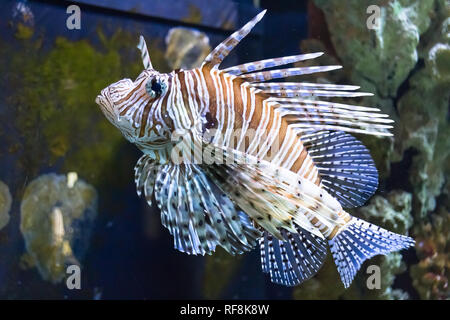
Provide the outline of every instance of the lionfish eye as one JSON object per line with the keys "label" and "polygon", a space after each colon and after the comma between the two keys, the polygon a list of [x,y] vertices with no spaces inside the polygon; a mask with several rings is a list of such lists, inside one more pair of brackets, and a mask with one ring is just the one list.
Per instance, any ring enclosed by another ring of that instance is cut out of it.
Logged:
{"label": "lionfish eye", "polygon": [[162,81],[156,78],[151,79],[153,80],[147,82],[146,86],[146,90],[149,95],[153,98],[157,98],[157,97],[161,96],[166,87],[165,83]]}

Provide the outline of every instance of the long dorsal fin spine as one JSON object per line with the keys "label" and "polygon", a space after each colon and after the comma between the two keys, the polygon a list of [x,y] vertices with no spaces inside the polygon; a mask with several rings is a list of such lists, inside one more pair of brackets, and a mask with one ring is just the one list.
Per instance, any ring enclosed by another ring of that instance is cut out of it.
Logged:
{"label": "long dorsal fin spine", "polygon": [[141,56],[143,63],[145,69],[153,69],[153,68],[148,51],[147,47],[146,42],[143,36],[141,35],[139,39],[139,43],[138,43],[137,47],[141,52]]}
{"label": "long dorsal fin spine", "polygon": [[262,19],[265,14],[267,10],[263,10],[250,21],[246,24],[240,29],[234,33],[221,43],[206,57],[203,63],[202,67],[206,65],[210,65],[212,69],[217,69],[221,63],[243,38],[245,38],[257,23]]}

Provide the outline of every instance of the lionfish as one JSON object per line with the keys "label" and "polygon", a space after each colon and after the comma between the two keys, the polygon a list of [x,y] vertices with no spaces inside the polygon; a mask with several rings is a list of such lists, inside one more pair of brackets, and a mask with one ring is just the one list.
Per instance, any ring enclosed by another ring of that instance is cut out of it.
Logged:
{"label": "lionfish", "polygon": [[[193,255],[211,254],[219,245],[232,255],[250,251],[259,243],[263,273],[269,273],[272,282],[289,286],[298,285],[316,274],[324,262],[328,243],[343,284],[348,288],[365,259],[410,247],[414,244],[413,238],[393,233],[351,215],[342,209],[362,206],[378,187],[378,173],[368,149],[349,133],[390,136],[391,120],[376,108],[329,102],[329,97],[357,97],[369,94],[356,91],[359,86],[295,82],[266,82],[270,80],[334,70],[342,66],[313,66],[276,69],[276,67],[319,57],[322,52],[289,56],[247,63],[219,70],[221,62],[264,16],[265,10],[220,44],[206,58],[201,67],[190,70],[175,70],[165,75],[153,69],[144,38],[140,36],[139,47],[145,68],[135,81],[124,79],[110,85],[102,90],[95,100],[109,121],[144,153],[135,166],[135,180],[138,195],[143,195],[150,206],[153,194],[161,213],[161,221],[173,236],[175,249]],[[177,154],[194,149],[194,161],[189,157],[173,157],[175,149]]]}

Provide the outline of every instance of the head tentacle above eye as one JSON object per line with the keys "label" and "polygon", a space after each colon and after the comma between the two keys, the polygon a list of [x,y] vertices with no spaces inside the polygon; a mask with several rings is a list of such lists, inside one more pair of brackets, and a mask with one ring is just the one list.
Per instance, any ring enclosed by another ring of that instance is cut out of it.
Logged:
{"label": "head tentacle above eye", "polygon": [[145,40],[143,36],[141,35],[140,34],[139,42],[137,46],[137,47],[141,52],[141,56],[143,63],[145,69],[153,69],[153,67],[150,58]]}

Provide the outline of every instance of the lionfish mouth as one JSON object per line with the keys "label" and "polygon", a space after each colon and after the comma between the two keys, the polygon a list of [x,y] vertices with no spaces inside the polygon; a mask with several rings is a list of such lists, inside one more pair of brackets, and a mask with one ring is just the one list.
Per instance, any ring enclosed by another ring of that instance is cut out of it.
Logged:
{"label": "lionfish mouth", "polygon": [[100,94],[96,97],[95,101],[99,106],[103,106],[112,105],[112,101],[111,101],[109,92],[109,88],[107,87],[108,88],[103,89]]}
{"label": "lionfish mouth", "polygon": [[99,105],[102,111],[108,119],[112,122],[113,122],[115,117],[114,114],[114,104],[112,101],[110,93],[109,87],[107,87],[102,90],[100,94],[96,97],[95,101],[97,105]]}

